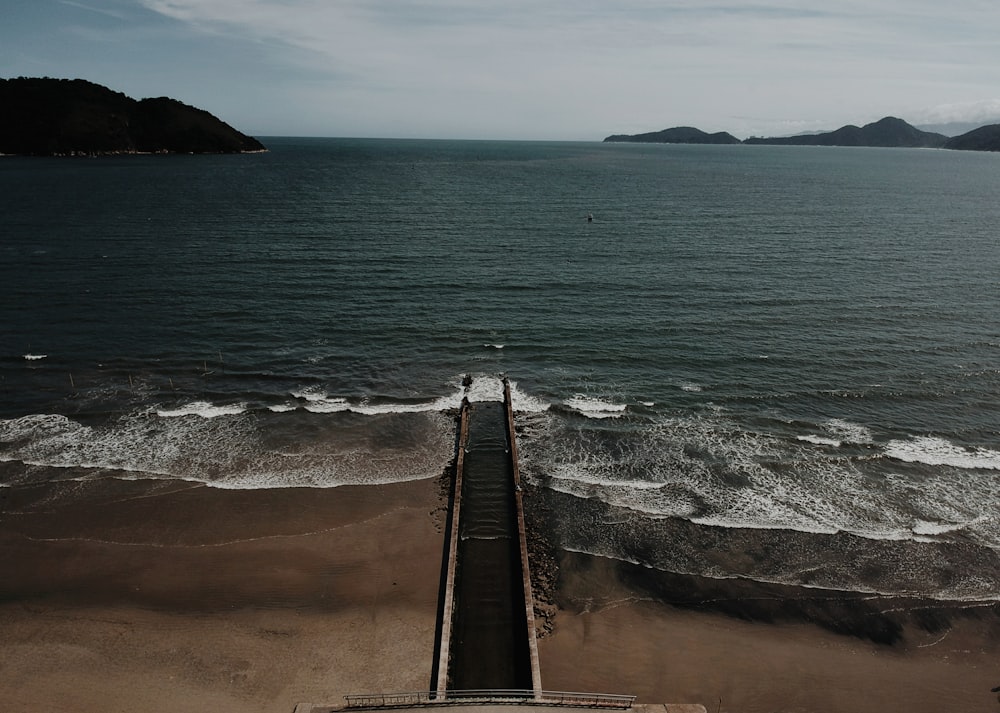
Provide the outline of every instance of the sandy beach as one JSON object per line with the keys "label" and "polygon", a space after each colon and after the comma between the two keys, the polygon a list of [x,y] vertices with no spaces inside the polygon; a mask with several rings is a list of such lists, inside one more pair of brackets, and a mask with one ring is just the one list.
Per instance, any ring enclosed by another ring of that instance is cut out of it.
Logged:
{"label": "sandy beach", "polygon": [[[563,553],[560,564],[558,604],[553,633],[539,642],[545,686],[561,690],[583,680],[588,688],[634,694],[643,702],[698,702],[711,711],[738,713],[884,713],[888,711],[970,713],[1000,711],[997,695],[990,690],[1000,683],[1000,614],[996,605],[971,607],[958,603],[876,598],[832,592],[685,577],[660,577],[643,568],[591,556]],[[668,585],[676,593],[677,607],[662,602]],[[890,632],[893,643],[876,643]],[[833,632],[844,621],[842,634]]]}
{"label": "sandy beach", "polygon": [[344,694],[388,690],[427,690],[430,681],[443,540],[438,481],[431,480],[370,488],[259,490],[219,490],[197,485],[112,481],[74,482],[0,491],[0,700],[8,711],[60,710],[78,712],[139,711],[291,711],[299,701],[339,701]]}
{"label": "sandy beach", "polygon": [[[350,692],[425,690],[430,686],[444,522],[441,482],[435,479],[387,486],[268,490],[220,490],[192,484],[108,479],[0,489],[0,699],[9,711],[59,710],[72,712],[291,711],[297,702],[337,702]],[[595,557],[559,552],[554,629],[539,641],[543,685],[549,689],[636,694],[641,702],[693,702],[730,713],[907,711],[911,713],[1000,711],[992,686],[1000,685],[1000,621],[995,607],[963,609],[957,604],[847,597],[831,603],[824,593],[653,575],[647,570]],[[848,622],[849,633],[836,633],[837,620]],[[687,593],[666,604],[669,591]]]}

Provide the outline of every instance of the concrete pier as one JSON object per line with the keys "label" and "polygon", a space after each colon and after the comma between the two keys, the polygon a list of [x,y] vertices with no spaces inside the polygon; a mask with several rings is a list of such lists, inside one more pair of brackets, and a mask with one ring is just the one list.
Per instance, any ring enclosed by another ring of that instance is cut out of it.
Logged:
{"label": "concrete pier", "polygon": [[451,690],[488,689],[533,689],[526,621],[519,533],[514,502],[515,491],[504,407],[499,401],[472,404],[464,462],[454,601],[447,688]]}
{"label": "concrete pier", "polygon": [[436,689],[441,697],[454,690],[494,690],[541,691],[528,558],[526,545],[516,444],[509,384],[504,380],[504,402],[463,403],[452,501],[447,560],[442,606]]}

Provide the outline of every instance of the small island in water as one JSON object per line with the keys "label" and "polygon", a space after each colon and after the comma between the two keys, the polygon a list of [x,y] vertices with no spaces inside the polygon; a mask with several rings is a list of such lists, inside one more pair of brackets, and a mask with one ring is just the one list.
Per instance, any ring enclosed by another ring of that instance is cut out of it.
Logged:
{"label": "small island in water", "polygon": [[103,86],[81,79],[21,78],[0,80],[0,154],[43,156],[87,156],[150,153],[239,153],[267,151],[259,141],[238,131],[208,112],[165,97],[137,100]]}
{"label": "small island in water", "polygon": [[654,132],[632,135],[615,135],[605,138],[605,142],[659,143],[718,144],[740,144],[740,140],[727,132],[719,132],[710,134],[693,127],[675,127]]}

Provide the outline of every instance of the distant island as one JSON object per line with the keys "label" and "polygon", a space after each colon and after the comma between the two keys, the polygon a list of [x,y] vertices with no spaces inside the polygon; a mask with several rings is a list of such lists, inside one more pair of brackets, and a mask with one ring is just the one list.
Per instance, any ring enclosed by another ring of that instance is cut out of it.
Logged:
{"label": "distant island", "polygon": [[896,117],[887,117],[861,127],[847,125],[834,131],[796,136],[771,138],[751,137],[742,142],[726,132],[710,134],[692,127],[678,127],[661,131],[631,135],[614,135],[604,138],[606,142],[722,144],[749,144],[817,146],[894,147],[929,148],[940,148],[961,150],[1000,151],[1000,124],[981,127],[957,137],[949,138],[942,134],[923,131]]}
{"label": "distant island", "polygon": [[103,86],[80,79],[24,78],[0,79],[0,154],[41,156],[104,155],[147,153],[238,153],[267,151],[259,141],[241,133],[208,112],[165,97],[137,100]]}
{"label": "distant island", "polygon": [[886,117],[880,120],[861,127],[848,125],[831,132],[809,135],[775,138],[749,138],[744,143],[751,144],[830,146],[903,147],[941,148],[949,138],[941,134],[922,131],[902,120],[894,117]]}
{"label": "distant island", "polygon": [[615,135],[607,137],[604,141],[609,142],[665,143],[709,144],[738,144],[742,142],[727,132],[719,132],[710,134],[693,127],[676,127],[660,131],[633,135]]}

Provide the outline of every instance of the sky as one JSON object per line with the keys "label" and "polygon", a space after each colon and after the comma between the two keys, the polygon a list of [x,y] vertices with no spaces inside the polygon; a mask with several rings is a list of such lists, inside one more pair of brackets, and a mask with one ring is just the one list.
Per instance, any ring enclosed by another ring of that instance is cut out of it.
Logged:
{"label": "sky", "polygon": [[599,141],[609,134],[654,131],[677,125],[747,135],[776,136],[865,124],[891,114],[916,125],[963,120],[980,124],[1000,122],[1000,2],[993,0],[623,0],[519,0],[0,0],[0,76],[84,78],[136,98],[165,95],[207,110],[245,133],[255,135]]}

